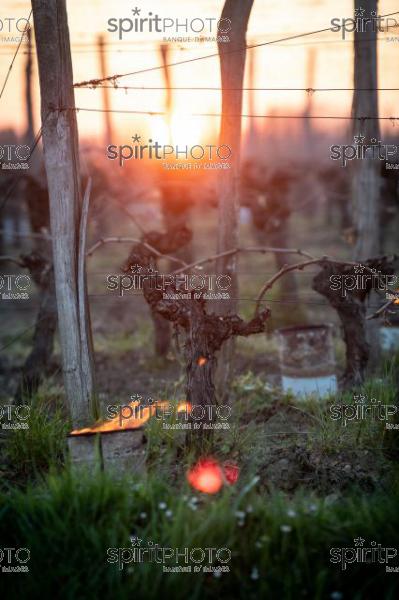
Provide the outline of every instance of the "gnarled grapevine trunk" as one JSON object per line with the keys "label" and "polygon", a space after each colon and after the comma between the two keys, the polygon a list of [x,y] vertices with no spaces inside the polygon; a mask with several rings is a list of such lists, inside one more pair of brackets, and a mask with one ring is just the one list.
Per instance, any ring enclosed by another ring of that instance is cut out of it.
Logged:
{"label": "gnarled grapevine trunk", "polygon": [[[373,290],[372,277],[368,280],[365,289],[346,290],[344,297],[339,290],[332,289],[330,277],[334,275],[344,276],[349,275],[353,276],[353,267],[321,262],[323,269],[313,278],[313,289],[325,297],[334,309],[336,310],[342,324],[346,349],[346,366],[341,382],[342,388],[347,389],[360,385],[364,382],[367,367],[370,356],[370,346],[367,334],[366,305],[365,301],[367,297]],[[393,263],[397,260],[395,256],[390,257],[385,256],[378,258],[372,258],[362,263],[365,267],[383,272],[391,276],[394,272]]]}
{"label": "gnarled grapevine trunk", "polygon": [[361,299],[350,294],[343,298],[336,291],[331,289],[330,284],[329,276],[335,274],[337,270],[329,266],[323,269],[313,280],[313,289],[325,297],[337,312],[343,328],[344,340],[346,348],[346,366],[341,381],[341,386],[345,389],[349,389],[361,385],[364,381],[366,369],[369,357],[369,345],[366,334],[366,307]]}
{"label": "gnarled grapevine trunk", "polygon": [[[214,378],[217,361],[216,354],[226,341],[236,336],[247,336],[265,331],[267,320],[271,312],[267,309],[262,311],[246,323],[237,315],[220,316],[206,313],[206,300],[202,298],[186,298],[170,299],[169,296],[180,295],[177,287],[172,283],[168,289],[168,297],[164,298],[164,292],[152,285],[148,274],[153,268],[155,257],[147,247],[136,243],[132,248],[125,269],[137,264],[147,276],[143,278],[143,291],[145,299],[152,310],[164,318],[183,329],[186,335],[187,373],[186,396],[189,403],[194,407],[204,407],[205,409],[198,435],[193,431],[189,438],[192,443],[195,439],[195,446],[199,451],[203,446],[204,440],[212,430],[202,427],[211,423],[215,414],[214,408],[217,404],[217,399]],[[153,232],[145,235],[142,240],[160,252],[170,254],[189,241],[188,231],[183,228],[163,234]]]}

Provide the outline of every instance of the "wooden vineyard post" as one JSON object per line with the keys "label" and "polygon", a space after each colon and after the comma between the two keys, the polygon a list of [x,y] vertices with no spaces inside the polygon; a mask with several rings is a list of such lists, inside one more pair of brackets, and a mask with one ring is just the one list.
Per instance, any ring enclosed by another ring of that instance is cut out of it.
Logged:
{"label": "wooden vineyard post", "polygon": [[[380,176],[380,160],[365,159],[356,161],[353,185],[353,214],[356,233],[356,243],[354,255],[355,260],[364,261],[379,254],[380,247],[379,216]],[[365,32],[355,31],[354,52],[355,61],[354,66],[354,95],[353,99],[354,135],[365,137],[364,143],[369,144],[373,138],[379,140],[380,131],[378,119],[359,121],[359,118],[370,116],[378,117],[377,64],[377,33],[368,28]],[[365,19],[371,15],[373,11],[377,12],[377,0],[355,0],[355,10],[360,11],[365,10]]]}
{"label": "wooden vineyard post", "polygon": [[[246,55],[246,33],[253,0],[226,0],[222,11],[219,35],[226,29],[229,22],[231,27],[227,34],[229,41],[218,43],[221,69],[222,95],[222,112],[220,136],[220,146],[230,146],[232,154],[229,160],[230,168],[220,171],[218,240],[218,252],[222,253],[239,246],[239,205],[240,169],[241,119],[244,75]],[[219,314],[224,315],[237,313],[238,285],[236,271],[237,255],[232,255],[218,260],[217,265],[218,274],[229,275],[231,279],[230,300],[223,301],[216,307]],[[225,396],[231,372],[234,349],[234,340],[230,339],[222,347],[218,365],[217,386],[219,393]]]}
{"label": "wooden vineyard post", "polygon": [[42,128],[45,165],[49,192],[50,215],[57,307],[64,380],[67,399],[74,427],[87,425],[93,417],[94,407],[94,381],[92,365],[90,330],[85,284],[79,287],[78,278],[79,229],[81,210],[81,199],[78,147],[78,134],[74,99],[72,66],[66,4],[65,0],[50,3],[46,0],[32,0],[40,83]]}
{"label": "wooden vineyard post", "polygon": [[[355,234],[354,260],[363,262],[369,258],[378,256],[380,252],[380,202],[381,182],[380,174],[381,162],[377,159],[368,158],[356,161],[352,186],[353,206],[353,219]],[[378,119],[358,120],[363,117],[379,117],[378,97],[377,52],[377,32],[370,27],[361,27],[362,31],[354,31],[354,81],[353,114],[355,118],[353,132],[355,136],[364,136],[364,144],[370,144],[371,140],[379,140],[380,131]],[[367,336],[370,347],[370,365],[371,369],[376,364],[379,354],[379,340],[378,321],[372,320],[367,322]],[[377,14],[377,0],[355,0],[355,16],[364,15],[364,19],[370,18],[373,13]],[[375,292],[371,292],[369,298],[370,304],[378,303],[378,297]],[[365,89],[373,91],[360,91]]]}
{"label": "wooden vineyard post", "polygon": [[[108,87],[104,86],[102,88],[102,94],[104,114],[105,147],[112,143],[113,138],[113,130],[111,116],[111,110],[110,91]],[[108,74],[107,70],[106,47],[103,35],[99,35],[97,41],[100,66],[100,73],[102,78],[106,78]]]}

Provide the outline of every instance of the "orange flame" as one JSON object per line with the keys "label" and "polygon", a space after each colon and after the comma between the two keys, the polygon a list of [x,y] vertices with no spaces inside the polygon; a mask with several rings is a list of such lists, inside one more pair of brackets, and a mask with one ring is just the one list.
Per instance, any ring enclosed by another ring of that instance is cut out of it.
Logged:
{"label": "orange flame", "polygon": [[[160,401],[148,406],[141,406],[137,400],[128,404],[131,414],[129,417],[125,417],[121,420],[119,415],[114,418],[97,424],[92,427],[72,431],[70,435],[83,435],[93,433],[99,433],[135,429],[142,427],[150,418],[156,414],[157,410],[167,410],[170,406],[170,402],[166,401]],[[191,405],[186,402],[180,402],[177,407],[177,413],[191,411]]]}
{"label": "orange flame", "polygon": [[224,473],[228,484],[231,485],[235,484],[237,482],[239,475],[239,467],[235,463],[229,462],[227,462],[223,464],[223,467]]}
{"label": "orange flame", "polygon": [[200,357],[197,362],[197,363],[199,366],[203,366],[207,363],[207,359],[204,357]]}
{"label": "orange flame", "polygon": [[220,491],[224,484],[232,485],[238,480],[239,472],[239,467],[233,463],[225,463],[221,465],[214,458],[204,458],[191,468],[187,474],[187,479],[191,486],[201,492],[209,494],[215,494]]}

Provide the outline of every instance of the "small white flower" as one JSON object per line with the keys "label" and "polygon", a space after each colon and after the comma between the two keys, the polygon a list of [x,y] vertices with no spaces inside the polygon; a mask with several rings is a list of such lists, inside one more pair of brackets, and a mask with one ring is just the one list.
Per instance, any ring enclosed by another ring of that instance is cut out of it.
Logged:
{"label": "small white flower", "polygon": [[194,504],[189,504],[188,506],[192,509],[190,510],[196,511],[198,507]]}
{"label": "small white flower", "polygon": [[246,513],[242,511],[236,511],[235,514],[236,518],[240,520],[241,520],[245,519]]}
{"label": "small white flower", "polygon": [[257,548],[261,548],[262,547],[262,543],[261,541],[257,541],[255,544],[255,545]]}
{"label": "small white flower", "polygon": [[291,518],[295,518],[297,515],[296,511],[292,510],[294,509],[289,509],[287,512],[287,516],[289,516]]}
{"label": "small white flower", "polygon": [[259,579],[259,572],[257,568],[258,567],[253,567],[250,576],[252,580],[256,580]]}
{"label": "small white flower", "polygon": [[165,515],[167,518],[171,518],[173,516],[173,512],[171,510],[167,510],[165,513]]}
{"label": "small white flower", "polygon": [[282,525],[280,528],[280,530],[284,533],[288,533],[292,531],[292,527],[289,525]]}
{"label": "small white flower", "polygon": [[194,504],[196,504],[198,502],[198,498],[196,497],[191,497],[190,502]]}
{"label": "small white flower", "polygon": [[147,517],[147,513],[143,512],[141,512],[140,515],[139,515],[142,520],[146,519]]}
{"label": "small white flower", "polygon": [[246,511],[248,514],[253,512],[253,508],[252,505],[248,505],[250,506],[247,506]]}
{"label": "small white flower", "polygon": [[167,508],[167,504],[164,502],[160,502],[158,505],[159,509],[161,510],[165,510]]}

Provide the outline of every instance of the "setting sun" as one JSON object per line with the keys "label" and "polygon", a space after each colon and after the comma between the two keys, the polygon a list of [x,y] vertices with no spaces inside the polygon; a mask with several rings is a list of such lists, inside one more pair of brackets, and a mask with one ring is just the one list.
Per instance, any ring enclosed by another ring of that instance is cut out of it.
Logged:
{"label": "setting sun", "polygon": [[200,127],[199,121],[192,117],[184,115],[182,109],[176,109],[169,120],[166,116],[156,116],[152,117],[150,126],[152,139],[157,141],[161,144],[166,144],[186,146],[192,146],[199,144],[203,141],[203,134]]}
{"label": "setting sun", "polygon": [[3,600],[59,598],[214,600],[278,599],[283,600],[391,600],[398,597],[399,549],[399,251],[397,233],[399,226],[399,0],[117,0],[2,0],[0,11],[0,469],[0,570]]}

